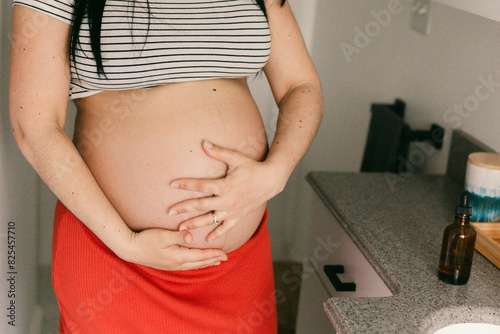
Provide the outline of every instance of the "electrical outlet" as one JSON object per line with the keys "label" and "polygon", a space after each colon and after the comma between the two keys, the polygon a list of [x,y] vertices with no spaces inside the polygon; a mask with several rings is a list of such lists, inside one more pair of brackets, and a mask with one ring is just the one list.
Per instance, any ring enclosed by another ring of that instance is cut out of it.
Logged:
{"label": "electrical outlet", "polygon": [[412,9],[411,27],[415,30],[427,36],[430,32],[431,22],[431,16],[430,18],[431,10],[431,0],[413,0]]}

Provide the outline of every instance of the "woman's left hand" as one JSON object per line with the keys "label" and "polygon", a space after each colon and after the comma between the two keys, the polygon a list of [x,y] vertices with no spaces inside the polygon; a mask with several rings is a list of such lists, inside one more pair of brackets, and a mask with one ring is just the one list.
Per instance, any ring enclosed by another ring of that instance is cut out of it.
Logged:
{"label": "woman's left hand", "polygon": [[205,197],[190,199],[178,203],[169,208],[169,215],[191,212],[209,212],[184,221],[180,225],[180,230],[199,228],[205,226],[214,225],[213,213],[220,224],[207,236],[207,242],[211,242],[224,234],[232,228],[241,220],[282,190],[286,181],[277,168],[265,161],[257,161],[240,152],[224,148],[204,141],[203,148],[207,155],[226,164],[228,169],[225,177],[217,179],[204,179],[186,178],[173,180],[171,184],[172,188],[201,192],[212,195]]}

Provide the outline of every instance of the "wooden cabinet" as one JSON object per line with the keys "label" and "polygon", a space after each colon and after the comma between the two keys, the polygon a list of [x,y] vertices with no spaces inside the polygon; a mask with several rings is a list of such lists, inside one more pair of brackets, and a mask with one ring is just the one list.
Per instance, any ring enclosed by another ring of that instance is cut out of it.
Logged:
{"label": "wooden cabinet", "polygon": [[345,231],[316,194],[314,194],[311,208],[312,212],[309,227],[307,254],[303,264],[302,284],[299,302],[299,308],[297,328],[296,334],[318,333],[335,333],[333,326],[330,322],[323,308],[323,304],[329,297],[376,297],[393,296],[390,291]]}

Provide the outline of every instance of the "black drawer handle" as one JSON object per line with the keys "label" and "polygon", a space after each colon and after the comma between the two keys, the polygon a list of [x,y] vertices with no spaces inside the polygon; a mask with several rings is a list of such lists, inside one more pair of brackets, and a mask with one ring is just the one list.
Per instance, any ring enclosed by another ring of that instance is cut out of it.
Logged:
{"label": "black drawer handle", "polygon": [[325,265],[323,269],[325,273],[333,285],[336,291],[356,291],[356,284],[354,283],[347,283],[341,282],[337,275],[337,274],[341,274],[344,273],[344,266],[340,265]]}

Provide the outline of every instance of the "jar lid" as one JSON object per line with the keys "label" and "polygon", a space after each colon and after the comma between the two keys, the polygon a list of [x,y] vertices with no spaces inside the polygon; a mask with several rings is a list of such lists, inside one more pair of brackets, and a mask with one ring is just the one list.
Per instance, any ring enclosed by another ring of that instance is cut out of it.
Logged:
{"label": "jar lid", "polygon": [[471,153],[468,157],[468,161],[473,164],[484,168],[491,169],[500,170],[500,154],[487,152],[478,152],[474,153]]}

